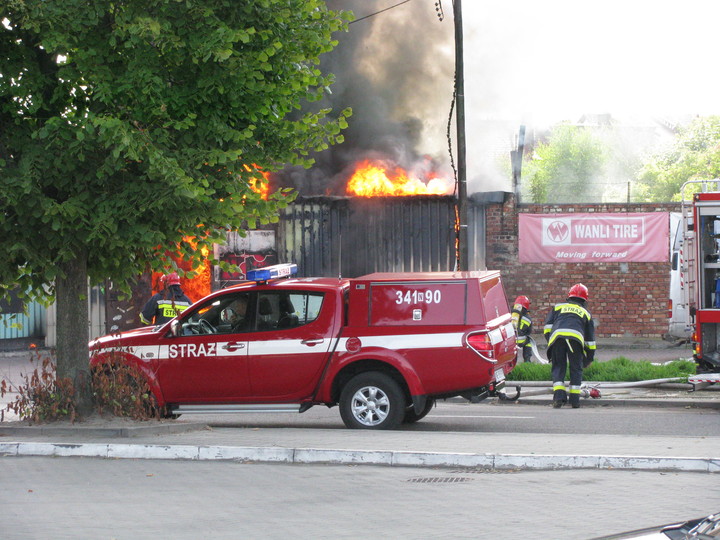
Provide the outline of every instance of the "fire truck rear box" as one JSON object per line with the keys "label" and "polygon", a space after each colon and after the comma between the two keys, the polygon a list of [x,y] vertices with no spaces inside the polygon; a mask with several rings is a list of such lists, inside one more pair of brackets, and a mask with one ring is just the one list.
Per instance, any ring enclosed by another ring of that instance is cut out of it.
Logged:
{"label": "fire truck rear box", "polygon": [[[500,274],[496,271],[463,272],[377,273],[353,279],[310,278],[268,279],[219,290],[196,303],[171,322],[161,326],[101,338],[90,343],[92,366],[127,364],[137,367],[147,380],[161,410],[169,414],[257,411],[304,411],[316,404],[339,405],[343,422],[350,428],[388,429],[419,420],[427,414],[436,400],[459,395],[473,401],[499,393],[516,360],[515,336]],[[240,295],[248,301],[251,325],[240,332],[228,328],[229,307]],[[274,313],[293,302],[293,324],[284,326]]]}

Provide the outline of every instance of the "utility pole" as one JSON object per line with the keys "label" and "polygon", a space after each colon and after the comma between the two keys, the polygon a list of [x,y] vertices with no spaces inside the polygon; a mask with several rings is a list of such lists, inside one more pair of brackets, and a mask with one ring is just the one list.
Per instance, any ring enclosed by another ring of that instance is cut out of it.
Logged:
{"label": "utility pole", "polygon": [[458,229],[457,233],[458,247],[457,253],[458,259],[458,270],[465,271],[469,270],[468,251],[468,223],[467,190],[466,153],[465,128],[464,78],[462,13],[461,0],[453,0],[455,39],[455,76],[456,110],[457,165],[458,185]]}

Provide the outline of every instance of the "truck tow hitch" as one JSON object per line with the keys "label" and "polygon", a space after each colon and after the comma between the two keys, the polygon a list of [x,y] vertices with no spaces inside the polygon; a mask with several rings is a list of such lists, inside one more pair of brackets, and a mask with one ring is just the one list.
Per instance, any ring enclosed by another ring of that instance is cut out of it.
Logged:
{"label": "truck tow hitch", "polygon": [[515,396],[511,397],[509,396],[504,392],[497,392],[497,397],[498,397],[500,401],[517,401],[520,397],[522,388],[518,384],[515,388],[516,392]]}

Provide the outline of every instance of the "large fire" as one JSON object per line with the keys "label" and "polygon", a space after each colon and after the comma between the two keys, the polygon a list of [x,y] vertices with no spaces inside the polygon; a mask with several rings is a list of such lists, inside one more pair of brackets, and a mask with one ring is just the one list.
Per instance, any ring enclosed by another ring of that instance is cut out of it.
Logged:
{"label": "large fire", "polygon": [[[170,253],[169,254],[179,268],[185,273],[192,271],[196,274],[192,279],[184,275],[180,278],[180,282],[181,287],[187,296],[194,302],[208,295],[211,291],[211,267],[207,257],[209,252],[206,248],[202,248],[202,252],[204,260],[200,265],[194,268],[188,262],[184,260],[178,255]],[[153,292],[159,292],[163,290],[163,285],[160,281],[161,276],[167,272],[153,272],[151,277]],[[192,238],[186,236],[185,240],[194,245]]]}
{"label": "large fire", "polygon": [[365,160],[358,163],[354,172],[347,184],[346,192],[351,195],[366,197],[389,196],[436,195],[447,195],[453,193],[453,184],[436,173],[432,172],[425,174],[423,179],[411,173],[400,167],[389,168],[379,161]]}

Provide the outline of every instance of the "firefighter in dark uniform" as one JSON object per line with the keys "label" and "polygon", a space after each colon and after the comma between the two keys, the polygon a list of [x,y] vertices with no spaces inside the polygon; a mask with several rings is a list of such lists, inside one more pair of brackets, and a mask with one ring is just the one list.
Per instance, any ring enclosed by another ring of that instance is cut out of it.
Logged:
{"label": "firefighter in dark uniform", "polygon": [[140,315],[140,321],[144,324],[151,324],[160,325],[172,319],[190,306],[192,302],[184,293],[180,286],[180,280],[176,271],[169,274],[161,276],[160,280],[163,290],[152,296],[143,309]]}
{"label": "firefighter in dark uniform", "polygon": [[521,295],[515,299],[511,312],[513,325],[517,334],[516,343],[518,348],[521,349],[524,362],[531,362],[532,350],[530,340],[530,335],[532,331],[532,322],[529,316],[529,311],[531,303],[527,296]]}
{"label": "firefighter in dark uniform", "polygon": [[[591,315],[586,306],[589,296],[587,287],[582,284],[575,284],[569,289],[567,302],[555,305],[545,321],[544,334],[548,342],[548,354],[552,362],[553,394],[553,408],[560,408],[568,399],[573,408],[579,407],[583,368],[589,366],[593,360],[596,348],[594,325]],[[564,382],[568,361],[570,372],[570,387],[566,389]]]}

